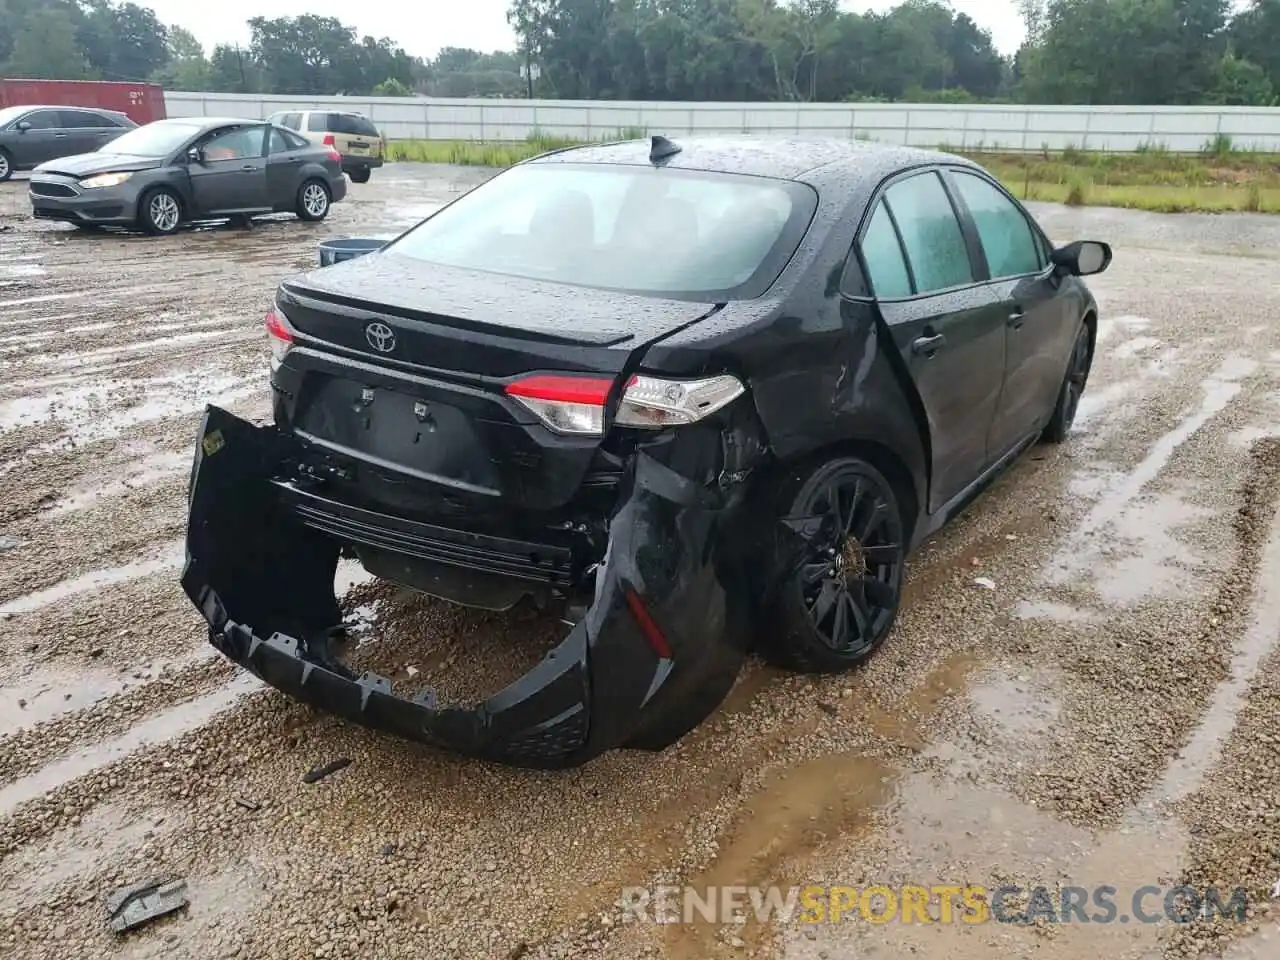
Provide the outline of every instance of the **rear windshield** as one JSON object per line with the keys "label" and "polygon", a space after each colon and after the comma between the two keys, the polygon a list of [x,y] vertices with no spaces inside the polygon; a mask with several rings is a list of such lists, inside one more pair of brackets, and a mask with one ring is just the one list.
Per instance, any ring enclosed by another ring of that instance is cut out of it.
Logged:
{"label": "rear windshield", "polygon": [[379,136],[377,129],[369,120],[359,115],[343,114],[335,114],[332,132],[350,135],[373,137]]}
{"label": "rear windshield", "polygon": [[816,203],[816,193],[804,184],[766,178],[635,166],[553,163],[517,165],[440,210],[387,247],[389,252],[439,264],[484,270],[501,274],[641,294],[708,301],[759,297],[774,281],[802,238]]}
{"label": "rear windshield", "polygon": [[181,146],[200,131],[201,123],[157,122],[138,127],[113,140],[103,148],[103,152],[152,158],[166,157]]}

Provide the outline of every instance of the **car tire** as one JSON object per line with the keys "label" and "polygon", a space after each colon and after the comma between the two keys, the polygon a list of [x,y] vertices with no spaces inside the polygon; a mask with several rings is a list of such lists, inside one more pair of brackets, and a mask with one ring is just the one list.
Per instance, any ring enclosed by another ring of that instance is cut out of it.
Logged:
{"label": "car tire", "polygon": [[166,236],[177,232],[183,222],[183,209],[181,199],[175,191],[165,187],[158,187],[147,191],[140,199],[138,209],[138,222],[145,231],[154,236]]}
{"label": "car tire", "polygon": [[1059,391],[1055,407],[1041,437],[1043,442],[1057,444],[1065,440],[1075,419],[1080,399],[1086,386],[1092,359],[1092,344],[1088,326],[1081,323],[1068,363],[1068,367]]}
{"label": "car tire", "polygon": [[906,556],[906,534],[899,499],[890,481],[872,464],[857,456],[840,456],[808,469],[795,469],[780,487],[776,509],[779,518],[766,561],[773,582],[765,585],[764,626],[759,645],[766,660],[806,673],[834,673],[848,670],[870,657],[883,643],[895,621],[900,600]]}
{"label": "car tire", "polygon": [[370,168],[363,168],[361,169],[349,171],[350,180],[354,183],[363,184],[369,182],[372,172]]}
{"label": "car tire", "polygon": [[317,222],[325,219],[329,211],[331,200],[330,192],[328,186],[318,179],[308,179],[299,188],[296,201],[296,213],[300,219],[309,222]]}
{"label": "car tire", "polygon": [[8,181],[12,177],[14,170],[13,161],[8,152],[0,147],[0,183]]}

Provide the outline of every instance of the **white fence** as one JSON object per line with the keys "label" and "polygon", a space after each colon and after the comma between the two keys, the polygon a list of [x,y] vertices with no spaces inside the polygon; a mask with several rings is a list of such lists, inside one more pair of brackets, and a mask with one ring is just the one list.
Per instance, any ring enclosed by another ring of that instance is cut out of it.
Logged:
{"label": "white fence", "polygon": [[1219,135],[1229,136],[1236,147],[1280,152],[1280,108],[895,104],[819,104],[520,100],[338,97],[315,98],[179,92],[165,92],[168,116],[227,116],[264,117],[279,110],[342,109],[366,113],[390,139],[475,140],[522,140],[534,131],[582,140],[609,138],[631,129],[667,135],[738,134],[863,138],[928,147],[945,144],[953,148],[1023,150],[1076,148],[1109,151],[1132,151],[1146,145],[1160,145],[1172,151],[1197,151]]}

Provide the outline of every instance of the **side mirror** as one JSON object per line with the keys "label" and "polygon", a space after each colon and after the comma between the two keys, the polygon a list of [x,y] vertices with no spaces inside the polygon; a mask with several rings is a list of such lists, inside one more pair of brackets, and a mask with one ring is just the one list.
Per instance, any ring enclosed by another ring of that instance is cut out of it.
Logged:
{"label": "side mirror", "polygon": [[32,128],[31,121],[23,120],[18,122],[15,129],[20,133],[25,133]]}
{"label": "side mirror", "polygon": [[186,157],[189,163],[200,164],[203,162],[203,151],[199,148],[192,148],[187,151]]}
{"label": "side mirror", "polygon": [[1054,250],[1051,255],[1051,260],[1060,272],[1071,275],[1082,276],[1098,274],[1106,270],[1110,264],[1113,256],[1111,247],[1107,244],[1099,241],[1076,241],[1063,247]]}

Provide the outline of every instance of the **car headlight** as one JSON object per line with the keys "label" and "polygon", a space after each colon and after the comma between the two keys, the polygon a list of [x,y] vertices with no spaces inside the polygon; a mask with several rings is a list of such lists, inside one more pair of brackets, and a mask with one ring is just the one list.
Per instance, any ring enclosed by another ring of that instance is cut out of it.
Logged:
{"label": "car headlight", "polygon": [[128,172],[108,173],[93,176],[80,181],[80,187],[89,189],[102,188],[116,186],[130,179],[133,174]]}

